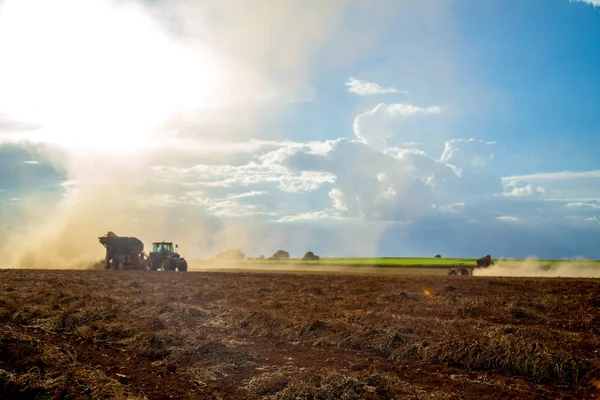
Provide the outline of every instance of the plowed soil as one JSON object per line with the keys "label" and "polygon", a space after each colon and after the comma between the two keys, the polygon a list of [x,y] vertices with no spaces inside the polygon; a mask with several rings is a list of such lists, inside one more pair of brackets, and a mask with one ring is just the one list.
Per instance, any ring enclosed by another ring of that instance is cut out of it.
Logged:
{"label": "plowed soil", "polygon": [[112,398],[117,399],[553,399],[600,399],[595,379],[600,376],[600,280],[583,279],[538,279],[430,276],[404,276],[199,272],[177,273],[119,271],[0,270],[0,399]]}

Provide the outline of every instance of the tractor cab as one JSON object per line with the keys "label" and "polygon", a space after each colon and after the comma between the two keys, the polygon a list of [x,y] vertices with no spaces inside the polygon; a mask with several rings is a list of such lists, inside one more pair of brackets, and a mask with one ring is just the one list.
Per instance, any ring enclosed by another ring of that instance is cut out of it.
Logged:
{"label": "tractor cab", "polygon": [[171,242],[154,242],[152,246],[152,252],[155,253],[174,253],[173,243]]}

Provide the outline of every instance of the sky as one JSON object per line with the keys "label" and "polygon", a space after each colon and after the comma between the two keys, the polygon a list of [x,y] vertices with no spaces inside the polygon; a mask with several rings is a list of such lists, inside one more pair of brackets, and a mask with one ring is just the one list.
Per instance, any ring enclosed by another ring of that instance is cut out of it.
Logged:
{"label": "sky", "polygon": [[0,236],[3,261],[24,266],[63,265],[103,256],[97,237],[111,230],[122,236],[138,236],[148,246],[152,241],[173,240],[189,258],[210,258],[227,248],[241,248],[247,256],[270,255],[281,248],[300,258],[307,250],[326,257],[418,256],[479,257],[600,258],[600,78],[600,3],[596,0],[532,0],[517,2],[461,0],[333,0],[329,1],[209,0],[201,3],[190,0],[55,0],[0,0]]}

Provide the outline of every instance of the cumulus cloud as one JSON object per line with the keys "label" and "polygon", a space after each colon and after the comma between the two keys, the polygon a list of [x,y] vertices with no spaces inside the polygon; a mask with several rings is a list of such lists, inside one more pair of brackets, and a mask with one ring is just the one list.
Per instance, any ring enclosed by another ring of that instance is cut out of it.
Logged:
{"label": "cumulus cloud", "polygon": [[[519,196],[532,195],[542,196],[547,200],[558,200],[568,202],[576,202],[576,199],[594,199],[600,197],[597,189],[600,182],[600,172],[596,170],[573,172],[569,171],[555,172],[543,172],[532,174],[518,176],[514,175],[503,177],[502,180],[507,195]],[[530,189],[526,185],[531,185]]]}
{"label": "cumulus cloud", "polygon": [[504,196],[514,196],[518,197],[531,196],[538,196],[546,194],[546,190],[542,187],[534,187],[533,185],[529,184],[516,180],[512,180],[504,185]]}
{"label": "cumulus cloud", "polygon": [[[378,151],[360,141],[344,139],[337,141],[330,151],[324,154],[310,154],[302,149],[289,156],[284,164],[293,171],[309,169],[330,173],[337,178],[330,184],[333,188],[328,193],[331,208],[339,215],[347,217],[358,217],[370,220],[407,222],[417,220],[422,217],[440,212],[446,213],[457,212],[464,208],[467,201],[480,201],[487,197],[492,197],[501,187],[499,177],[490,177],[484,173],[478,172],[475,167],[466,167],[463,176],[459,175],[456,167],[432,156],[422,150],[412,149],[387,148],[383,151]],[[468,141],[463,142],[457,141],[453,146],[470,145]]]}
{"label": "cumulus cloud", "polygon": [[397,121],[421,114],[426,115],[434,115],[442,113],[441,107],[435,106],[422,107],[404,103],[390,104],[380,103],[372,109],[356,116],[353,125],[354,134],[360,140],[377,150],[382,150],[386,147],[388,139],[393,136],[392,122]]}
{"label": "cumulus cloud", "polygon": [[469,139],[453,139],[446,142],[444,151],[441,157],[441,161],[455,165],[461,168],[468,167],[483,167],[493,160],[495,155],[496,142],[487,142],[471,138]]}
{"label": "cumulus cloud", "polygon": [[[377,83],[359,80],[352,77],[350,77],[346,83],[346,85],[348,88],[348,92],[362,96],[374,95],[381,94],[400,93],[395,87],[383,88]],[[405,91],[402,91],[401,94],[409,94]]]}
{"label": "cumulus cloud", "polygon": [[[494,195],[500,185],[500,178],[488,176],[470,163],[464,164],[460,175],[457,167],[418,149],[387,148],[380,152],[360,141],[340,138],[336,140],[306,143],[292,142],[271,143],[266,147],[257,146],[247,161],[238,165],[224,164],[197,164],[186,167],[158,166],[151,167],[153,191],[163,190],[145,200],[165,205],[185,204],[202,206],[210,214],[216,216],[247,216],[251,215],[275,217],[274,221],[285,222],[304,221],[310,219],[334,218],[408,222],[435,213],[457,213],[466,210],[466,202],[478,201]],[[463,146],[477,145],[477,141],[460,140],[452,142],[452,148],[457,151]],[[307,203],[299,202],[298,196],[309,196],[311,200]],[[239,203],[252,199],[258,200],[252,204]]]}
{"label": "cumulus cloud", "polygon": [[228,188],[249,187],[264,184],[274,184],[281,190],[285,192],[298,193],[315,191],[321,184],[335,182],[335,176],[330,173],[318,171],[302,171],[292,172],[281,164],[286,155],[292,154],[299,148],[305,146],[297,143],[282,143],[279,148],[262,154],[256,155],[254,159],[245,164],[239,165],[219,164],[215,165],[199,164],[184,168],[172,166],[155,166],[151,168],[156,174],[156,179],[163,182],[176,181],[181,182],[189,188],[213,188],[217,187]]}

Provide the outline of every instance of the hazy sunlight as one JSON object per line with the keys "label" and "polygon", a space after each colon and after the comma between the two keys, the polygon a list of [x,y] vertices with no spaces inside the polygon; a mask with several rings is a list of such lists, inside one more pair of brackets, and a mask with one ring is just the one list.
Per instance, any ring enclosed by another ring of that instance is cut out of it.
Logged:
{"label": "hazy sunlight", "polygon": [[149,145],[153,129],[174,113],[209,107],[216,101],[217,89],[225,77],[223,68],[209,51],[192,50],[172,41],[144,11],[133,3],[122,5],[102,0],[79,1],[75,0],[42,1],[30,0],[7,0],[0,9],[0,52],[2,59],[0,66],[0,108],[10,118],[19,122],[38,125],[41,129],[27,133],[27,137],[72,148],[110,149],[116,151],[127,151]]}

